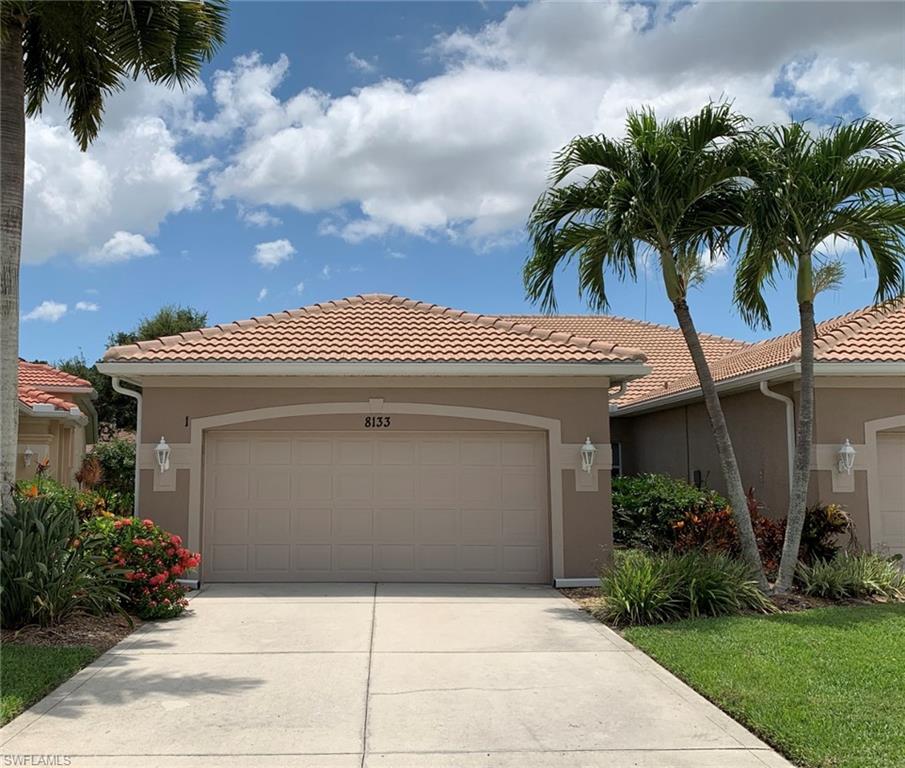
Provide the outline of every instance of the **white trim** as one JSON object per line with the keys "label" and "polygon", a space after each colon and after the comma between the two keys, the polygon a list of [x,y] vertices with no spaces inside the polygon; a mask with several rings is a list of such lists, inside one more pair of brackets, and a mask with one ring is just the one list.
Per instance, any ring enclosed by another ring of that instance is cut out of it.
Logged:
{"label": "white trim", "polygon": [[58,420],[71,421],[82,426],[87,425],[88,419],[86,415],[76,408],[68,410],[60,410],[51,404],[35,404],[49,407],[47,409],[30,406],[20,401],[18,403],[19,411],[24,414],[33,418],[42,419],[53,419]]}
{"label": "white trim", "polygon": [[873,534],[879,527],[876,523],[876,518],[880,510],[879,463],[878,433],[884,431],[905,426],[905,414],[864,422],[865,442],[865,460],[867,465],[868,515],[868,521],[871,537],[871,549],[877,549]]}
{"label": "white trim", "polygon": [[595,587],[600,585],[600,580],[597,578],[556,578],[554,581],[554,587],[559,588]]}
{"label": "white trim", "polygon": [[331,375],[354,376],[580,376],[637,378],[650,373],[651,368],[641,362],[621,361],[609,361],[573,363],[461,362],[325,362],[287,361],[263,362],[212,361],[208,362],[136,362],[107,362],[98,364],[98,371],[111,376],[233,375],[300,376],[326,376]]}
{"label": "white trim", "polygon": [[138,391],[122,387],[120,378],[114,375],[111,379],[111,385],[114,391],[124,395],[135,399],[137,412],[136,421],[135,448],[136,446],[134,488],[133,515],[139,517],[140,495],[140,474],[141,472],[139,450],[141,445],[142,431],[142,393]]}
{"label": "white trim", "polygon": [[[554,579],[562,578],[564,573],[563,493],[562,475],[563,465],[562,433],[560,420],[522,413],[490,409],[427,403],[384,403],[384,413],[441,416],[516,424],[543,430],[547,433],[551,535],[551,570]],[[371,406],[370,401],[353,402],[301,404],[261,408],[192,419],[191,424],[191,461],[189,482],[188,547],[194,551],[201,551],[201,540],[204,432],[212,428],[263,420],[299,416],[347,414],[369,414]]]}

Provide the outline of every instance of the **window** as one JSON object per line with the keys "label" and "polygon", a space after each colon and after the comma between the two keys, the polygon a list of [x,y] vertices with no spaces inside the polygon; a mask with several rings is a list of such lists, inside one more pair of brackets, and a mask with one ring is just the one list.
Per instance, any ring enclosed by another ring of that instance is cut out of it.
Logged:
{"label": "window", "polygon": [[616,442],[611,443],[612,455],[612,467],[611,474],[614,478],[622,475],[622,454],[621,443]]}

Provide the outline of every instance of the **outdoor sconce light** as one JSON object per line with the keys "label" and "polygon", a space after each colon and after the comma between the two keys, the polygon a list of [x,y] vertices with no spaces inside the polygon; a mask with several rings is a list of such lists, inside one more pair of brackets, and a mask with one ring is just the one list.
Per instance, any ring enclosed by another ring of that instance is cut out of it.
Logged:
{"label": "outdoor sconce light", "polygon": [[590,474],[594,464],[597,449],[591,442],[589,437],[586,437],[586,441],[581,447],[580,451],[582,468],[586,473]]}
{"label": "outdoor sconce light", "polygon": [[23,452],[23,459],[25,467],[30,467],[32,463],[35,453],[28,445]]}
{"label": "outdoor sconce light", "polygon": [[851,445],[850,441],[847,437],[837,453],[838,460],[837,465],[839,474],[851,474],[853,469],[856,453],[855,448]]}
{"label": "outdoor sconce light", "polygon": [[163,437],[163,435],[155,449],[156,459],[161,473],[168,471],[170,467],[169,459],[170,455],[170,448]]}

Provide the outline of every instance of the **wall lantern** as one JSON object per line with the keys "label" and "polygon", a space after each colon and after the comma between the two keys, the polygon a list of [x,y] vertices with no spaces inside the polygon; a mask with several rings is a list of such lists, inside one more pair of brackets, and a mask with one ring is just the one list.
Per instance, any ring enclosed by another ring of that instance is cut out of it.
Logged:
{"label": "wall lantern", "polygon": [[586,436],[586,441],[581,447],[580,451],[581,459],[581,468],[587,473],[591,473],[594,463],[597,449],[591,442],[590,438]]}
{"label": "wall lantern", "polygon": [[855,448],[851,445],[850,441],[847,437],[837,453],[838,460],[837,463],[837,469],[840,474],[851,474],[854,466],[856,452]]}
{"label": "wall lantern", "polygon": [[155,449],[156,457],[159,469],[163,473],[169,470],[170,466],[169,457],[170,459],[170,448],[163,436],[162,436]]}
{"label": "wall lantern", "polygon": [[25,467],[30,467],[32,463],[35,453],[28,445],[23,452],[23,459]]}

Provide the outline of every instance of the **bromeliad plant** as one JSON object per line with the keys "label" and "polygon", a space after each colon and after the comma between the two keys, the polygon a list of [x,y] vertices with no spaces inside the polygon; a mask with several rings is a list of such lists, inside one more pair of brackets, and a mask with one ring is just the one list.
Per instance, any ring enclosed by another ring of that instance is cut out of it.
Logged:
{"label": "bromeliad plant", "polygon": [[196,568],[200,562],[200,555],[183,547],[181,537],[163,530],[149,519],[142,520],[132,517],[96,517],[87,522],[86,529],[104,537],[111,567],[124,570],[126,584],[123,590],[127,610],[144,619],[167,618],[179,615],[187,605],[186,588],[176,581],[187,571]]}

